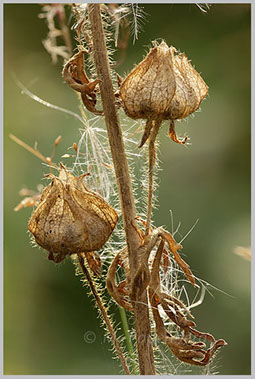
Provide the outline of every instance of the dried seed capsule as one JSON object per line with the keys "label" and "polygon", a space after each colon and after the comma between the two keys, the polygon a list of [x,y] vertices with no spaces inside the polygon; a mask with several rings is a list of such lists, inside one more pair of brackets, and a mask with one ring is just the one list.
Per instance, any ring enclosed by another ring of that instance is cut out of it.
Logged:
{"label": "dried seed capsule", "polygon": [[82,179],[84,175],[76,177],[69,173],[65,167],[61,164],[59,178],[50,173],[48,177],[52,178],[52,182],[43,191],[38,206],[32,215],[28,225],[28,230],[34,235],[36,243],[49,252],[49,259],[59,262],[63,260],[67,255],[83,252],[91,252],[99,249],[105,244],[112,232],[118,220],[118,216],[116,212],[103,198],[87,189],[83,183]]}
{"label": "dried seed capsule", "polygon": [[120,95],[123,107],[127,115],[134,119],[147,119],[146,131],[146,135],[143,139],[143,144],[150,135],[150,131],[153,126],[154,120],[171,120],[170,136],[174,139],[174,131],[173,120],[185,118],[199,108],[201,102],[207,94],[208,90],[207,86],[201,77],[191,64],[185,54],[181,53],[178,54],[174,47],[170,46],[170,49],[164,41],[159,45],[152,49],[141,63],[136,66],[123,82],[120,87]]}

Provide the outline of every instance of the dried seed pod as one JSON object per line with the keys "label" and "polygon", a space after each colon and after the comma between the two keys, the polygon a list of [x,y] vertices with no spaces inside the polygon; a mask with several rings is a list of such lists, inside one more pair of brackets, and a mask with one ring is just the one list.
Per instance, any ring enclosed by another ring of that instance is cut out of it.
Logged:
{"label": "dried seed pod", "polygon": [[147,119],[147,124],[145,130],[146,135],[142,141],[142,145],[149,136],[155,120],[171,120],[169,136],[176,142],[179,142],[174,132],[173,120],[185,118],[199,108],[201,102],[207,94],[208,88],[206,84],[196,70],[193,68],[185,54],[179,52],[172,46],[169,48],[163,40],[160,45],[155,46],[148,54],[142,62],[136,66],[123,82],[120,87],[120,95],[123,107],[127,115],[134,119]]}
{"label": "dried seed pod", "polygon": [[113,230],[118,220],[118,216],[116,212],[103,198],[87,189],[82,180],[84,175],[76,177],[69,173],[67,169],[61,164],[59,178],[50,173],[48,177],[52,178],[52,182],[43,191],[38,206],[32,215],[28,225],[28,230],[34,235],[36,243],[49,252],[49,259],[60,262],[68,255],[76,253],[94,251],[99,249],[105,244]]}

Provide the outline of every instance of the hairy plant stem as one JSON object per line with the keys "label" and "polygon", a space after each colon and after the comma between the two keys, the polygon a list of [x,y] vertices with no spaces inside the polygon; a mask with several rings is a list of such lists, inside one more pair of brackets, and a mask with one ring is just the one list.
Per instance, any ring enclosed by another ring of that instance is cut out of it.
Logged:
{"label": "hairy plant stem", "polygon": [[110,319],[108,315],[105,307],[100,296],[97,291],[96,287],[94,284],[92,277],[90,275],[89,271],[85,265],[84,262],[85,256],[83,253],[79,253],[78,256],[79,263],[82,271],[86,278],[88,282],[96,302],[108,330],[111,336],[111,339],[113,343],[118,355],[126,374],[130,376],[130,372],[127,363],[116,335]]}
{"label": "hairy plant stem", "polygon": [[128,319],[127,321],[126,311],[123,307],[119,306],[119,309],[122,325],[125,337],[126,345],[130,356],[133,369],[133,374],[137,375],[139,374],[139,370],[137,364],[134,359],[135,358],[133,346],[130,334],[129,335]]}
{"label": "hairy plant stem", "polygon": [[[94,59],[98,77],[101,81],[100,88],[104,114],[112,156],[118,188],[128,251],[129,259],[131,284],[139,265],[139,257],[137,253],[140,243],[139,235],[135,227],[136,210],[134,200],[128,164],[118,115],[115,104],[115,100],[111,76],[104,32],[103,28],[100,8],[100,4],[88,4],[90,22],[91,26],[93,43]],[[134,310],[136,337],[140,374],[146,374],[151,375],[155,374],[155,369],[153,353],[153,349],[150,332],[150,322],[149,315],[147,291],[145,291],[137,298],[131,299]]]}
{"label": "hairy plant stem", "polygon": [[148,196],[147,211],[147,215],[146,226],[145,235],[149,235],[149,233],[151,222],[152,209],[153,187],[153,170],[155,165],[156,159],[156,154],[155,143],[156,139],[160,126],[162,122],[162,119],[158,119],[154,121],[154,126],[151,132],[149,139],[149,155],[148,176]]}

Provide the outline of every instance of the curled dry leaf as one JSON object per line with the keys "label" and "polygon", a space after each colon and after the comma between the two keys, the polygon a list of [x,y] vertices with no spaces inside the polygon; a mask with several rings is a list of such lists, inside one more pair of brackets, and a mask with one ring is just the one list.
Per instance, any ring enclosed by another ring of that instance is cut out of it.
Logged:
{"label": "curled dry leaf", "polygon": [[[183,271],[189,281],[194,285],[195,280],[187,264],[180,257],[177,251],[181,246],[174,239],[171,234],[162,228],[158,228],[147,237],[136,253],[141,257],[140,264],[137,270],[135,277],[131,279],[128,258],[128,251],[126,246],[118,252],[111,264],[108,271],[106,283],[108,291],[117,304],[129,311],[133,311],[132,300],[136,300],[136,296],[139,292],[143,292],[148,286],[149,298],[152,314],[155,324],[155,330],[157,335],[168,347],[175,356],[181,361],[192,365],[203,366],[209,364],[215,355],[216,350],[228,344],[222,339],[217,340],[209,333],[204,333],[193,328],[196,326],[193,316],[188,308],[179,298],[169,294],[163,290],[161,283],[160,269],[162,258],[167,252],[165,245],[168,245],[168,249],[172,252],[177,263]],[[123,267],[125,274],[125,279],[120,282],[116,281],[118,266]],[[168,326],[169,322],[173,325],[178,334],[172,335]],[[153,257],[152,261],[148,260],[155,245],[159,245]],[[161,315],[165,313],[165,318]],[[166,318],[167,322],[165,326],[165,319]],[[197,341],[193,338],[200,339]]]}
{"label": "curled dry leaf", "polygon": [[[150,281],[149,286],[149,298],[151,305],[157,335],[169,348],[174,355],[181,361],[192,365],[203,366],[207,365],[212,359],[219,348],[228,344],[222,339],[216,340],[211,334],[198,331],[193,328],[195,325],[194,318],[186,306],[181,300],[162,291],[159,270],[160,272],[160,263],[164,249],[164,241],[162,240],[157,250],[152,264]],[[159,305],[165,313],[168,319],[180,329],[180,337],[174,337],[170,332],[164,323],[159,310]],[[196,342],[190,336],[194,336],[210,343],[210,347],[206,349],[206,344],[200,341]],[[194,319],[189,321],[188,317]]]}
{"label": "curled dry leaf", "polygon": [[127,115],[134,119],[146,119],[147,123],[141,145],[145,143],[154,125],[155,120],[170,120],[169,136],[176,142],[183,143],[187,140],[180,141],[175,134],[173,121],[177,119],[181,119],[186,117],[197,110],[208,92],[208,87],[204,81],[195,69],[190,63],[186,55],[182,53],[178,53],[174,47],[169,47],[164,41],[159,45],[155,46],[148,54],[142,62],[138,64],[120,85],[120,95],[123,107]]}
{"label": "curled dry leaf", "polygon": [[96,109],[95,107],[97,102],[97,98],[96,93],[97,91],[96,86],[102,81],[98,79],[90,81],[84,69],[84,55],[87,50],[81,50],[68,60],[64,66],[62,74],[65,81],[72,89],[81,94],[81,98],[85,107],[91,112],[97,115],[102,115],[102,111]]}
{"label": "curled dry leaf", "polygon": [[36,243],[49,252],[49,259],[59,263],[68,255],[82,252],[86,253],[100,249],[105,244],[112,232],[118,220],[118,216],[116,212],[103,198],[87,189],[82,180],[84,175],[75,178],[61,163],[59,177],[56,177],[52,174],[46,175],[53,180],[43,191],[38,206],[32,215],[28,225],[28,229],[34,236]]}

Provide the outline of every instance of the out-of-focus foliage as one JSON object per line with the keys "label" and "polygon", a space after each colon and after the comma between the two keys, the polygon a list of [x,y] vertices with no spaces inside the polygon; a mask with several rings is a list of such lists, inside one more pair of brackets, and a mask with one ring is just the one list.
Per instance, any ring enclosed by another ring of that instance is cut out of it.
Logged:
{"label": "out-of-focus foliage", "polygon": [[[160,188],[158,192],[160,210],[155,212],[155,224],[170,227],[170,209],[174,212],[175,227],[182,220],[180,232],[184,235],[199,217],[200,222],[184,242],[184,253],[194,273],[232,296],[211,289],[214,298],[207,295],[202,305],[194,309],[199,330],[209,331],[217,338],[223,338],[230,344],[221,351],[212,371],[224,374],[250,374],[250,263],[234,253],[235,246],[250,246],[250,6],[246,4],[213,5],[206,15],[194,5],[172,5],[152,4],[143,6],[148,15],[138,40],[133,47],[131,38],[124,61],[117,69],[122,76],[143,58],[152,40],[163,38],[167,43],[186,53],[209,86],[209,95],[202,105],[202,112],[176,125],[177,132],[181,134],[188,133],[193,145],[187,149],[168,140],[166,124],[160,131],[161,153]],[[74,272],[74,268],[69,260],[58,267],[47,261],[45,252],[30,247],[27,223],[31,213],[29,208],[14,214],[13,209],[20,200],[18,192],[23,185],[34,190],[47,170],[39,161],[8,138],[8,133],[12,133],[31,145],[38,141],[39,149],[47,155],[51,155],[52,143],[60,133],[63,138],[57,150],[55,161],[59,160],[71,144],[79,140],[79,122],[64,114],[42,106],[22,94],[13,77],[13,73],[27,87],[43,99],[62,107],[77,111],[77,97],[64,83],[61,77],[61,63],[53,65],[41,42],[47,33],[47,28],[43,21],[38,19],[40,5],[16,4],[7,4],[4,9],[5,24],[4,29],[4,70],[5,186],[4,293],[4,347],[5,355],[4,374],[116,374],[120,371],[117,362],[113,360],[97,318],[97,314]],[[84,334],[91,330],[97,339],[92,343],[85,342]],[[112,310],[118,315],[118,308],[112,305]],[[138,143],[140,139],[139,133],[136,137]]]}

